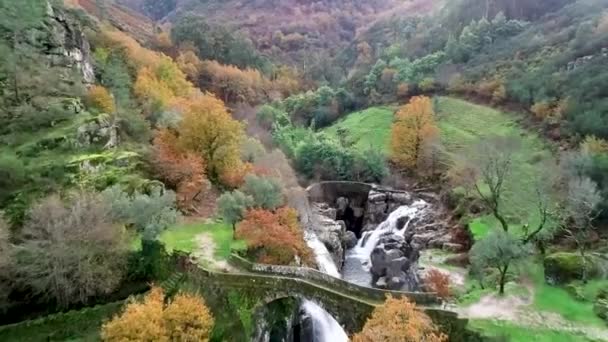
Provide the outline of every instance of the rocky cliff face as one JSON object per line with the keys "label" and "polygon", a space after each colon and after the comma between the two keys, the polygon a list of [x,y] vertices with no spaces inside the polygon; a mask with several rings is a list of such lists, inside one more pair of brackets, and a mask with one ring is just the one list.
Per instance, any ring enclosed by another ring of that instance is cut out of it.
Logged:
{"label": "rocky cliff face", "polygon": [[47,1],[47,10],[46,17],[38,33],[42,37],[36,41],[43,55],[47,57],[51,66],[57,66],[66,68],[66,71],[77,70],[82,76],[84,83],[93,83],[95,77],[91,59],[90,46],[84,34],[81,23],[71,14],[60,8],[54,7]]}

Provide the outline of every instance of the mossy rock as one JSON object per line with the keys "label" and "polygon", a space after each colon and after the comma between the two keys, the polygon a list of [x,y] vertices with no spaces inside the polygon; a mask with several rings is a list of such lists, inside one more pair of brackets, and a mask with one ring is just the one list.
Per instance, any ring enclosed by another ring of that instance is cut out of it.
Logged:
{"label": "mossy rock", "polygon": [[565,288],[568,293],[574,298],[578,301],[584,301],[586,300],[583,289],[582,287],[577,285],[578,284],[570,283],[572,284],[568,284]]}
{"label": "mossy rock", "polygon": [[[544,260],[544,269],[545,281],[549,284],[565,284],[574,280],[578,280],[582,279],[583,273],[583,259],[579,254],[567,252],[558,252],[546,256]],[[587,257],[586,267],[587,273],[587,278],[591,278],[598,273],[597,265],[595,263],[592,258]]]}
{"label": "mossy rock", "polygon": [[608,323],[608,299],[603,299],[597,298],[595,302],[594,303],[593,310],[596,315],[603,320]]}

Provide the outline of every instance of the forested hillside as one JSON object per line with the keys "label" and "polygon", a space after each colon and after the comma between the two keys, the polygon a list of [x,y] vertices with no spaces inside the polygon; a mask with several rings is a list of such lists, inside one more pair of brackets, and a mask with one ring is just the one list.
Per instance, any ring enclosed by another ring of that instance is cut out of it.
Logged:
{"label": "forested hillside", "polygon": [[[608,0],[12,0],[0,0],[0,341],[92,340],[115,341],[193,341],[310,340],[313,333],[323,342],[362,341],[467,341],[488,338],[517,341],[608,341],[608,229]],[[434,311],[418,310],[415,303],[419,298],[439,303]],[[333,305],[352,305],[353,312],[331,316]],[[273,294],[254,297],[261,288]],[[384,302],[385,290],[396,295]]]}

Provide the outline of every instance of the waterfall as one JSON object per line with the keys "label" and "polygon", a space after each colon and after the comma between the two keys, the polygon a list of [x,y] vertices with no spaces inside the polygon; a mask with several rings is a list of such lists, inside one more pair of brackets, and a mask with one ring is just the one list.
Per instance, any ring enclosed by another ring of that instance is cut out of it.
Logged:
{"label": "waterfall", "polygon": [[321,242],[315,233],[311,231],[305,231],[304,237],[308,245],[312,250],[315,256],[315,258],[321,272],[328,274],[337,278],[341,277],[340,273],[331,255],[323,242]]}
{"label": "waterfall", "polygon": [[[388,218],[377,226],[375,230],[365,232],[359,240],[356,246],[346,252],[346,256],[342,271],[342,278],[350,282],[363,286],[371,286],[372,278],[371,274],[369,270],[371,266],[370,259],[371,254],[378,243],[383,234],[394,233],[404,236],[411,221],[418,216],[423,213],[427,203],[422,200],[418,200],[410,205],[401,206],[389,214]],[[404,226],[401,230],[397,230],[397,221],[403,217],[409,217]]]}
{"label": "waterfall", "polygon": [[312,332],[313,342],[347,342],[348,338],[345,332],[336,320],[326,311],[314,302],[307,300],[303,300],[301,308],[311,318],[312,324]]}
{"label": "waterfall", "polygon": [[[389,214],[388,218],[377,226],[377,228],[371,231],[365,232],[359,240],[356,246],[350,251],[348,253],[347,257],[353,257],[365,260],[369,260],[370,255],[376,246],[381,236],[390,233],[400,234],[403,237],[411,221],[418,214],[426,207],[427,203],[422,200],[418,200],[413,203],[414,204],[401,206]],[[409,217],[409,218],[405,225],[401,230],[397,230],[397,221],[403,217]]]}

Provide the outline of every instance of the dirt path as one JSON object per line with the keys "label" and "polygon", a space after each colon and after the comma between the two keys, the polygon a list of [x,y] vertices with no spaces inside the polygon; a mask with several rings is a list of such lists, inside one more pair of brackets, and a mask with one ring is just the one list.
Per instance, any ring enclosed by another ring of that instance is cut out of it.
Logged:
{"label": "dirt path", "polygon": [[490,294],[482,297],[478,302],[463,308],[453,307],[452,309],[465,317],[473,319],[493,319],[513,322],[519,326],[526,326],[534,328],[541,328],[550,330],[567,332],[584,335],[593,340],[597,340],[608,341],[608,329],[600,327],[584,325],[584,324],[567,320],[557,313],[536,310],[532,307],[534,295],[534,287],[530,284],[522,284],[528,289],[528,294],[524,295],[508,295],[500,298],[497,294]]}
{"label": "dirt path", "polygon": [[196,248],[192,254],[193,257],[203,264],[214,269],[220,270],[228,272],[234,271],[234,268],[224,260],[216,260],[215,255],[216,245],[209,233],[202,233],[195,236]]}

